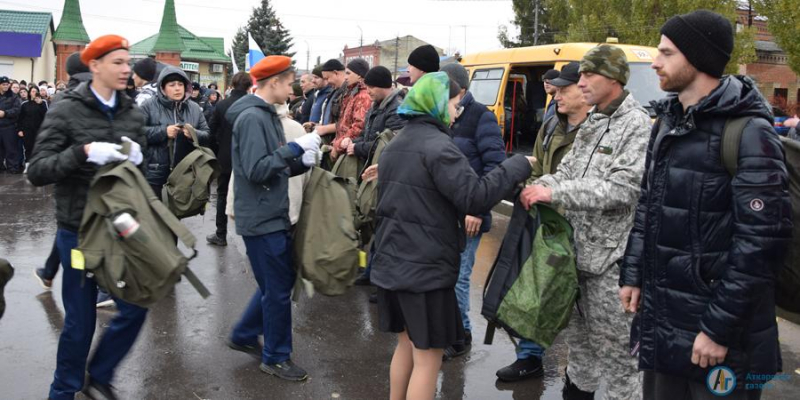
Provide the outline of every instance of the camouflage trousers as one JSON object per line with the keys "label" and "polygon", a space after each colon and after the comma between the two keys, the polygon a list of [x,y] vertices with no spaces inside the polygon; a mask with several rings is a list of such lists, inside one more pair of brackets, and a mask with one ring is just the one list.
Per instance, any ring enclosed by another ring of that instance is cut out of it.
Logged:
{"label": "camouflage trousers", "polygon": [[596,392],[604,381],[606,389],[603,399],[624,400],[637,400],[641,398],[641,379],[638,370],[638,358],[630,356],[629,347],[630,331],[633,315],[624,313],[618,295],[619,269],[615,265],[600,275],[592,275],[579,271],[580,297],[578,301],[578,309],[574,311],[568,326],[564,331],[565,341],[569,350],[567,372],[571,381],[582,391]]}

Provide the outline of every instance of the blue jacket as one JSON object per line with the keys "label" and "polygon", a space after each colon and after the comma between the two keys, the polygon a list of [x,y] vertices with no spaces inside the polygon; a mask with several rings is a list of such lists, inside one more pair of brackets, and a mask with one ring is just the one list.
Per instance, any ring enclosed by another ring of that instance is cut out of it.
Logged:
{"label": "blue jacket", "polygon": [[289,177],[301,174],[308,169],[301,163],[302,149],[295,143],[287,143],[281,121],[274,106],[254,95],[246,95],[234,103],[226,113],[225,118],[233,123],[231,148],[234,183],[234,208],[237,234],[244,236],[258,236],[290,229],[288,185]]}
{"label": "blue jacket", "polygon": [[332,86],[326,86],[316,92],[310,116],[309,122],[313,122],[319,124],[326,124],[322,120],[322,108],[325,101],[328,97],[332,90]]}
{"label": "blue jacket", "polygon": [[[486,106],[476,101],[471,93],[467,92],[460,105],[464,110],[452,126],[453,138],[457,146],[467,158],[472,169],[480,176],[486,175],[506,159],[505,147],[496,117]],[[481,216],[483,220],[480,232],[488,232],[491,227],[491,211]]]}

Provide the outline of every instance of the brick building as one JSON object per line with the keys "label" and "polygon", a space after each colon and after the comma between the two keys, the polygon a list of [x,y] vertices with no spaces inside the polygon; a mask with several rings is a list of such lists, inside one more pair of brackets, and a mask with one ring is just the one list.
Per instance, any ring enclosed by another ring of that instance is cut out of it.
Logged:
{"label": "brick building", "polygon": [[[415,49],[428,43],[413,36],[408,35],[403,37],[382,41],[377,41],[373,44],[364,46],[351,48],[345,46],[343,52],[343,61],[345,65],[354,58],[364,58],[369,64],[371,68],[377,65],[384,66],[394,73],[395,78],[408,67],[407,60],[410,53]],[[440,55],[444,55],[444,50],[435,46],[434,47]]]}
{"label": "brick building", "polygon": [[787,54],[774,42],[774,38],[768,29],[768,20],[745,7],[738,8],[737,30],[746,25],[755,28],[755,46],[757,58],[756,62],[740,66],[740,74],[747,75],[753,78],[757,83],[759,89],[769,100],[776,107],[786,111],[793,105],[800,103],[800,78],[787,64]]}

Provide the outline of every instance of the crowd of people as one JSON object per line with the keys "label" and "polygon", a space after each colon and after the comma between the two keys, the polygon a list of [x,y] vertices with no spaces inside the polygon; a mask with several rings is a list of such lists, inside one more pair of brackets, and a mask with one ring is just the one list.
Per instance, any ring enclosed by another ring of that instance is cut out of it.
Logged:
{"label": "crowd of people", "polygon": [[[221,171],[217,181],[216,230],[206,238],[209,245],[226,246],[230,219],[243,239],[258,288],[226,341],[230,349],[259,356],[263,372],[291,381],[307,379],[306,370],[292,362],[291,292],[297,277],[292,258],[292,226],[297,223],[306,173],[317,164],[329,169],[341,157],[354,157],[369,166],[376,138],[387,129],[398,133],[374,165],[355,178],[378,183],[377,224],[366,268],[355,284],[376,286],[370,301],[377,303],[380,331],[398,334],[389,377],[390,399],[433,399],[442,362],[470,353],[473,331],[470,319],[470,279],[481,237],[492,228],[492,207],[519,187],[521,207],[548,204],[559,210],[574,228],[580,296],[563,337],[569,349],[563,399],[592,399],[603,385],[605,399],[716,399],[705,383],[710,368],[724,364],[745,384],[748,376],[773,376],[781,367],[773,293],[775,277],[792,234],[787,174],[781,144],[773,129],[771,109],[748,78],[722,75],[733,49],[733,27],[723,16],[703,10],[671,18],[662,28],[658,54],[652,66],[663,90],[675,94],[656,104],[657,123],[626,88],[630,74],[626,52],[612,45],[596,46],[580,59],[543,75],[546,91],[553,96],[531,156],[508,156],[495,115],[471,95],[469,72],[460,64],[441,65],[433,46],[418,47],[408,57],[411,88],[398,88],[389,70],[357,58],[345,64],[335,58],[298,77],[288,56],[268,56],[248,71],[233,75],[228,93],[194,84],[182,70],[147,58],[130,65],[127,40],[113,34],[99,38],[67,60],[68,83],[32,85],[0,77],[0,158],[7,173],[26,172],[34,186],[55,184],[57,235],[48,264],[34,273],[44,287],[49,288],[60,264],[63,268],[64,323],[50,399],[71,399],[81,390],[92,398],[116,399],[112,384],[115,369],[134,344],[148,310],[113,298],[118,311],[89,361],[98,303],[109,303],[90,278],[70,264],[90,181],[100,165],[128,159],[138,165],[156,196],[160,194],[171,171],[192,149],[191,131],[217,154]],[[513,363],[496,371],[498,379],[512,381],[543,376],[543,347],[531,340],[521,340]],[[753,117],[744,129],[735,177],[719,163],[722,130],[728,118],[744,115]],[[758,399],[762,392],[739,386],[729,396],[735,399]],[[133,143],[130,154],[120,153],[122,142]],[[797,117],[786,122],[796,136]]]}

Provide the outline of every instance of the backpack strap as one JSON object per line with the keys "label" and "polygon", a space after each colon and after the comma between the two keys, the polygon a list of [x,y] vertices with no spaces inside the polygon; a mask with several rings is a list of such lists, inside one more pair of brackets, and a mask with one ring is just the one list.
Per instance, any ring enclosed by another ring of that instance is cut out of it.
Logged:
{"label": "backpack strap", "polygon": [[200,148],[199,140],[197,136],[196,129],[191,125],[186,124],[188,125],[185,125],[186,130],[188,131],[191,137],[193,144],[195,148]]}
{"label": "backpack strap", "polygon": [[722,134],[720,149],[721,153],[721,162],[730,175],[733,176],[736,174],[738,166],[738,159],[739,149],[743,133],[745,127],[753,117],[747,115],[746,117],[728,118],[725,123]]}
{"label": "backpack strap", "polygon": [[544,129],[543,148],[544,152],[547,152],[558,123],[558,119],[556,115],[552,115],[544,123]]}

